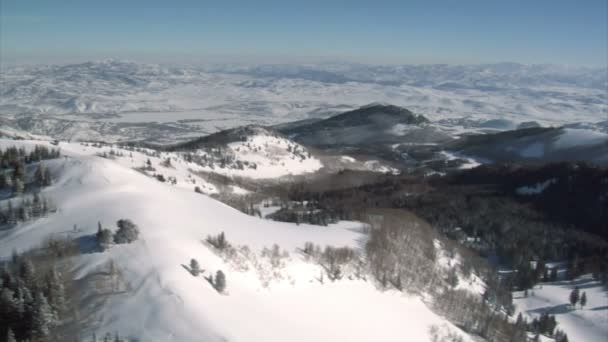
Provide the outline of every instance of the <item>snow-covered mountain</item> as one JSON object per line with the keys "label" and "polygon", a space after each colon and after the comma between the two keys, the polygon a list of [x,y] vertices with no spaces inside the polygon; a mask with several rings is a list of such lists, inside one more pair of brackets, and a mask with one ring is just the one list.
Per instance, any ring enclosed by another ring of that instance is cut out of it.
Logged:
{"label": "snow-covered mountain", "polygon": [[191,141],[171,147],[172,150],[185,152],[193,162],[202,166],[205,171],[234,176],[268,179],[291,175],[298,175],[317,171],[324,166],[319,159],[312,155],[308,148],[288,139],[280,134],[265,127],[251,125],[223,131]]}
{"label": "snow-covered mountain", "polygon": [[562,128],[532,128],[509,131],[493,134],[468,136],[452,144],[449,148],[465,154],[482,158],[492,161],[506,162],[513,161],[549,162],[570,161],[586,161],[601,165],[608,165],[608,134],[603,132],[586,128]]}
{"label": "snow-covered mountain", "polygon": [[[0,115],[23,118],[11,123],[16,127],[41,135],[50,135],[65,131],[63,139],[81,138],[74,130],[85,129],[93,134],[108,136],[114,139],[161,139],[169,133],[176,139],[195,136],[195,131],[207,133],[248,124],[268,125],[315,117],[324,117],[375,102],[390,103],[404,107],[433,121],[466,118],[472,122],[499,119],[511,121],[514,126],[526,121],[536,121],[543,125],[559,125],[583,122],[592,124],[606,118],[606,72],[598,69],[560,67],[556,66],[508,64],[457,66],[442,65],[382,66],[347,64],[236,66],[226,65],[204,66],[164,66],[109,60],[79,64],[6,68],[2,70],[3,85],[0,91]],[[152,123],[158,127],[148,131],[143,123]],[[63,130],[67,125],[75,129]]]}
{"label": "snow-covered mountain", "polygon": [[[289,341],[332,340],[350,341],[395,340],[435,341],[436,336],[451,335],[473,342],[471,337],[428,308],[422,296],[406,294],[395,290],[379,291],[372,280],[352,277],[334,281],[318,277],[325,270],[300,251],[307,241],[322,246],[348,246],[357,250],[366,239],[362,223],[343,222],[325,227],[274,222],[246,215],[206,196],[150,178],[115,159],[99,157],[97,149],[78,144],[61,142],[60,147],[65,157],[45,162],[55,178],[52,186],[44,189],[41,194],[53,199],[58,211],[47,217],[19,224],[12,229],[0,231],[0,258],[8,258],[13,250],[24,251],[38,246],[50,237],[62,237],[77,241],[82,252],[71,259],[79,291],[75,298],[85,323],[80,328],[78,340],[88,340],[95,332],[99,337],[107,332],[142,341]],[[107,227],[122,218],[128,218],[139,226],[140,238],[131,244],[114,245],[101,252],[91,245],[98,223]],[[218,293],[203,276],[194,277],[186,266],[192,258],[199,260],[205,276],[221,270],[226,274],[227,286],[223,294]],[[200,242],[208,235],[224,232],[234,251],[230,257],[221,254],[208,244]],[[30,149],[46,142],[0,140],[2,147],[17,145]],[[437,268],[448,267],[453,263],[448,256],[437,258]],[[280,254],[264,251],[277,243]],[[479,285],[469,290],[479,297]]]}

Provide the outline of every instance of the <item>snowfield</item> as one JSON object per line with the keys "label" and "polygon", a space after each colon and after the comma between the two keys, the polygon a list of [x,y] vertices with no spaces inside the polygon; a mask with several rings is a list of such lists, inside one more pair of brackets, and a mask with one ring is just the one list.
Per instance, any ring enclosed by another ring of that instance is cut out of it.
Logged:
{"label": "snowfield", "polygon": [[[570,124],[577,122],[593,125],[606,117],[606,69],[543,65],[500,64],[486,65],[409,65],[387,66],[353,64],[283,65],[234,65],[188,66],[144,64],[126,61],[105,60],[80,64],[12,67],[2,69],[3,88],[0,92],[0,116],[19,117],[14,123],[19,128],[40,135],[47,135],[67,140],[101,138],[116,140],[141,138],[163,140],[168,137],[184,139],[200,132],[210,133],[251,123],[270,125],[314,117],[324,117],[375,102],[390,103],[405,107],[434,121],[459,120],[471,123],[461,126],[463,130],[490,129],[499,130],[512,129],[522,122],[535,121],[544,126]],[[404,134],[407,129],[398,126],[392,134]]]}
{"label": "snowfield", "polygon": [[[277,178],[290,175],[298,175],[317,171],[323,167],[323,165],[320,160],[312,156],[305,147],[282,137],[265,134],[264,129],[257,134],[246,137],[246,141],[231,142],[222,153],[233,157],[235,161],[241,164],[250,165],[242,168],[235,168],[214,167],[202,166],[201,171],[213,172],[225,175],[245,177],[255,179],[264,179]],[[203,156],[208,155],[208,152],[199,150],[195,152],[197,156]]]}
{"label": "snowfield", "polygon": [[[554,315],[558,324],[557,328],[567,333],[570,341],[599,342],[605,342],[608,336],[608,291],[597,281],[593,281],[589,275],[571,281],[560,281],[552,283],[544,283],[529,291],[529,297],[524,297],[523,292],[515,292],[514,301],[517,311],[520,312],[530,320],[544,312]],[[588,299],[587,305],[582,310],[578,304],[575,310],[568,303],[569,294],[575,286],[579,286],[581,293],[585,291]]]}
{"label": "snowfield", "polygon": [[[305,258],[299,250],[308,241],[321,245],[362,247],[366,240],[361,222],[343,222],[325,227],[274,222],[249,216],[189,188],[162,183],[133,169],[132,164],[142,164],[144,156],[110,159],[97,156],[101,149],[63,142],[59,145],[65,157],[47,162],[52,174],[57,177],[53,185],[43,190],[43,194],[55,202],[59,210],[48,217],[22,224],[10,230],[0,232],[0,257],[9,258],[13,248],[22,251],[39,245],[48,236],[68,236],[81,242],[83,254],[75,258],[74,265],[79,282],[83,285],[83,315],[87,315],[87,326],[79,340],[87,341],[95,331],[99,335],[116,332],[140,341],[390,341],[432,341],[429,332],[432,326],[440,327],[440,333],[450,332],[463,336],[464,341],[473,341],[466,334],[431,311],[420,298],[395,291],[379,291],[371,281],[345,279],[334,282],[320,280],[321,268]],[[140,227],[140,239],[131,244],[113,246],[103,253],[89,248],[99,220],[107,228],[123,217],[130,219]],[[235,263],[222,258],[201,241],[208,235],[224,232],[230,244],[249,248],[239,248],[240,262]],[[202,276],[193,277],[185,267],[192,258],[198,259],[207,276],[221,268],[227,275],[227,294],[219,295]],[[115,262],[121,274],[117,291],[101,292],[94,286],[86,287],[87,280],[102,274],[109,260]],[[276,243],[286,252],[278,266],[272,266],[261,250]],[[0,146],[33,146],[45,142],[0,140]]]}

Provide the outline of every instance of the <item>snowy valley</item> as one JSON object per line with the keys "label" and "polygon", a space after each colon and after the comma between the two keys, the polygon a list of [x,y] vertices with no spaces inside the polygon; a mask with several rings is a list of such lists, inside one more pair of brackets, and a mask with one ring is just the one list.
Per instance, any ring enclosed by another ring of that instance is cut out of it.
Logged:
{"label": "snowy valley", "polygon": [[[608,334],[608,235],[608,135],[605,75],[596,69],[522,64],[385,66],[355,64],[171,66],[110,60],[77,64],[3,68],[0,103],[0,341],[12,334],[17,341],[389,341],[454,342],[603,341]],[[570,298],[575,288],[589,298],[585,305]]]}

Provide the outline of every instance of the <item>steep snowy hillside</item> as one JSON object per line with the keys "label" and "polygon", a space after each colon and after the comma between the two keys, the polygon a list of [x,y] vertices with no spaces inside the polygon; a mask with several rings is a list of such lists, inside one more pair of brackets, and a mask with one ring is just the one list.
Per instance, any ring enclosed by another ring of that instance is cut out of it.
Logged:
{"label": "steep snowy hillside", "polygon": [[[78,240],[83,254],[74,257],[73,262],[81,288],[81,314],[85,321],[79,339],[88,341],[94,331],[99,335],[116,332],[139,341],[383,341],[435,341],[432,336],[443,335],[462,336],[464,341],[473,341],[467,335],[428,309],[421,299],[395,290],[379,291],[373,281],[354,278],[332,281],[322,276],[324,269],[309,260],[301,249],[307,241],[318,245],[348,246],[358,250],[367,239],[360,223],[346,222],[324,227],[273,222],[245,215],[206,196],[160,182],[145,176],[119,161],[97,156],[98,150],[73,143],[60,143],[65,158],[50,160],[47,164],[56,180],[42,192],[56,203],[58,211],[47,217],[21,224],[14,228],[0,232],[0,257],[8,258],[14,248],[21,251],[37,246],[49,236],[63,236]],[[128,218],[139,226],[140,236],[135,243],[111,246],[103,252],[90,247],[99,222],[108,227],[121,218]],[[235,253],[229,258],[202,241],[208,235],[224,232]],[[119,268],[116,290],[106,291],[96,279],[104,274],[110,259]],[[226,274],[227,287],[223,294],[218,293],[203,277],[221,270]],[[199,260],[204,276],[194,277],[186,266],[192,258]],[[45,142],[0,140],[2,146],[32,146]],[[276,243],[280,247],[263,251]]]}

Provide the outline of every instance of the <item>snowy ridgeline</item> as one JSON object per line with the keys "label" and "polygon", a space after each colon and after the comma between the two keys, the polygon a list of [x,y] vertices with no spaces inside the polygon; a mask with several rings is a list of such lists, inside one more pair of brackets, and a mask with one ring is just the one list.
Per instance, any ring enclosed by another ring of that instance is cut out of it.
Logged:
{"label": "snowy ridgeline", "polygon": [[[419,261],[417,274],[399,278],[414,269],[406,267],[392,271],[379,282],[361,269],[359,250],[368,238],[362,223],[344,221],[324,227],[275,222],[246,215],[208,197],[195,193],[188,182],[187,168],[172,159],[170,165],[160,165],[168,156],[152,157],[138,151],[119,151],[71,143],[59,143],[63,157],[46,163],[54,180],[41,194],[53,198],[57,206],[57,212],[0,232],[0,257],[8,258],[14,249],[23,252],[39,246],[50,237],[67,237],[77,244],[69,268],[82,295],[75,297],[88,321],[78,329],[81,339],[89,339],[95,332],[99,337],[108,332],[148,341],[164,341],[169,336],[178,341],[252,341],[348,341],[395,340],[431,341],[472,341],[471,337],[427,307],[425,297],[398,291],[414,280],[421,284],[431,274],[422,270],[444,270],[448,280],[433,278],[433,284],[454,286],[475,298],[480,298],[484,285],[475,275],[466,276],[460,273],[458,256],[442,252],[441,244],[426,243],[431,250],[416,254]],[[129,244],[108,243],[103,252],[94,247],[98,221],[107,226],[126,217],[139,226],[139,238]],[[174,170],[177,185],[188,184],[190,188],[160,182],[134,170],[135,166],[146,167],[148,157],[158,170]],[[232,248],[218,248],[203,241],[208,236],[214,236],[223,231]],[[1,146],[16,145],[32,147],[46,142],[0,140]],[[392,256],[379,249],[375,259],[378,266],[389,264]],[[201,276],[194,277],[189,266],[191,259],[198,260]],[[218,270],[225,275],[225,287],[218,293]],[[425,259],[424,255],[432,250],[437,259]],[[400,245],[391,245],[396,254]],[[400,236],[406,242],[414,237]],[[95,310],[84,304],[93,302]],[[400,258],[409,256],[394,254]]]}
{"label": "snowy ridgeline", "polygon": [[245,136],[242,141],[233,142],[222,148],[212,148],[200,149],[191,154],[187,155],[189,159],[202,166],[203,170],[216,172],[221,174],[252,178],[275,178],[288,175],[296,175],[318,171],[322,166],[321,162],[310,153],[305,147],[282,137],[268,134],[260,134],[251,136]]}
{"label": "snowy ridgeline", "polygon": [[236,186],[227,187],[221,182],[213,181],[218,178],[208,175],[213,174],[230,177],[242,177],[250,179],[276,179],[280,177],[305,174],[317,171],[323,166],[320,160],[314,157],[302,146],[283,138],[264,135],[256,135],[241,141],[231,143],[224,147],[206,147],[189,152],[161,152],[144,148],[118,147],[120,146],[94,143],[83,143],[76,149],[78,153],[87,154],[92,154],[113,160],[121,165],[133,168],[145,174],[182,188],[194,189],[198,192],[209,194],[215,194],[227,191],[235,195],[246,195],[250,191]]}

